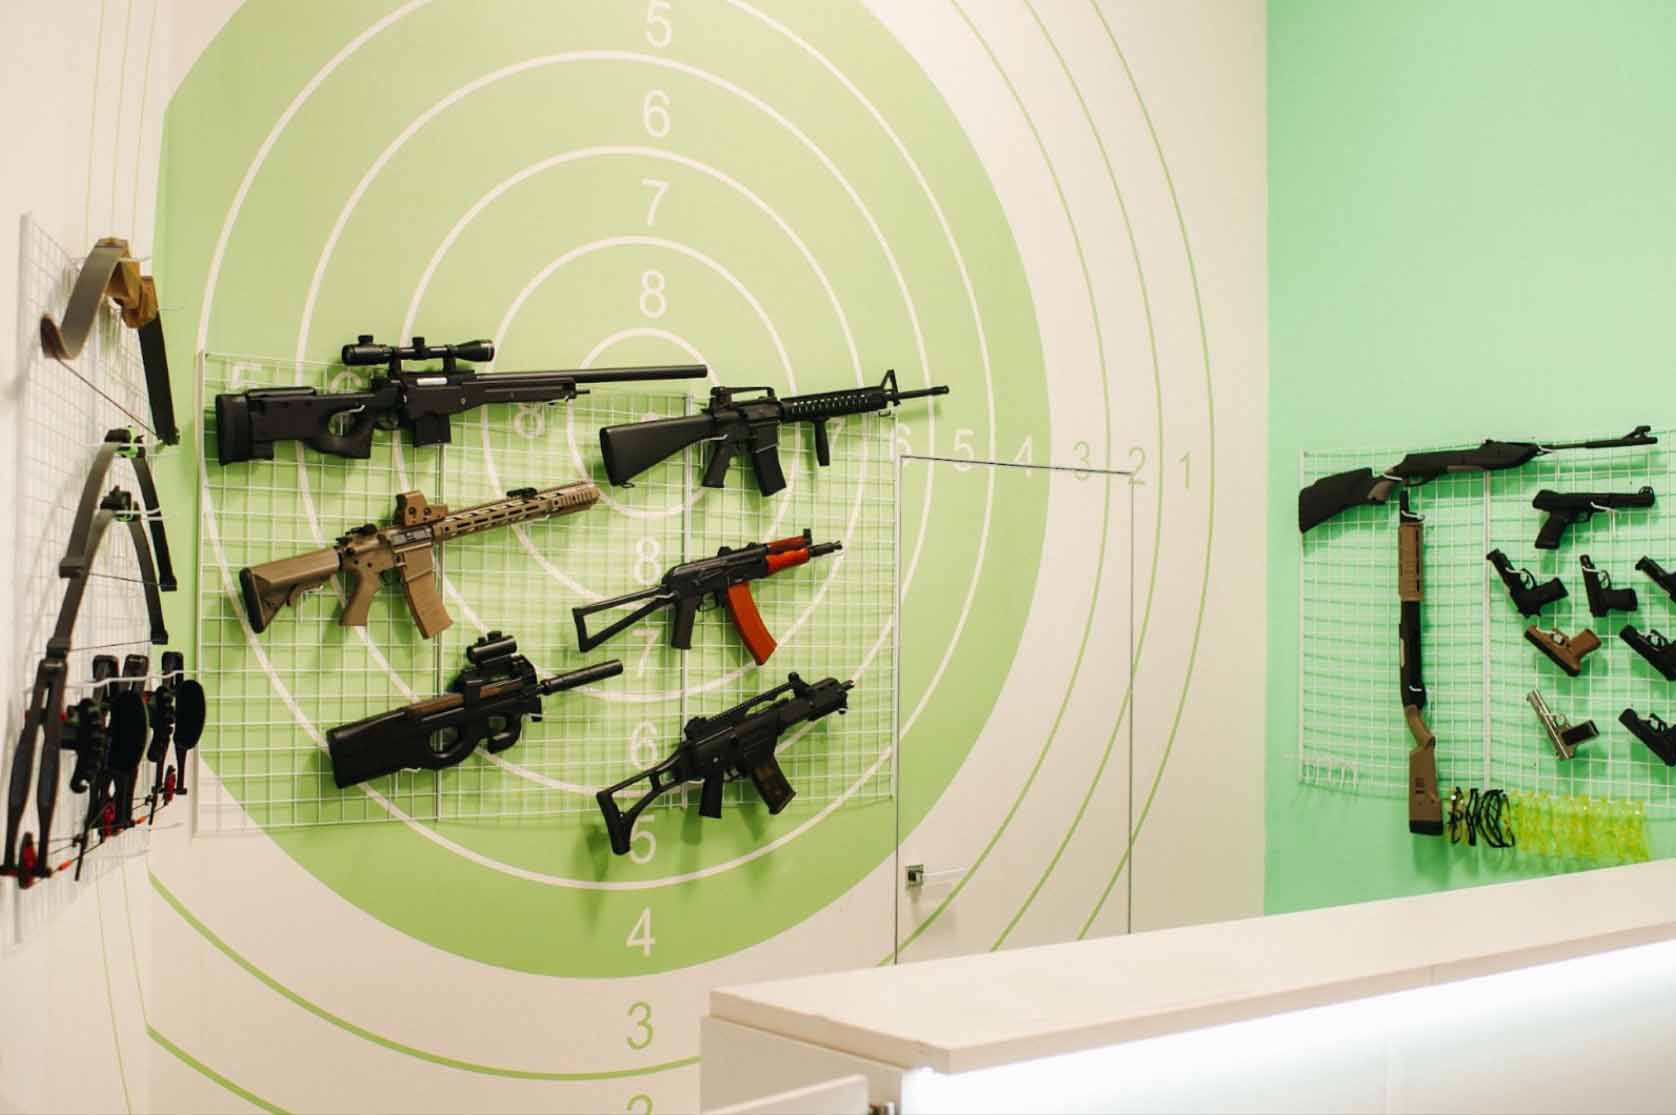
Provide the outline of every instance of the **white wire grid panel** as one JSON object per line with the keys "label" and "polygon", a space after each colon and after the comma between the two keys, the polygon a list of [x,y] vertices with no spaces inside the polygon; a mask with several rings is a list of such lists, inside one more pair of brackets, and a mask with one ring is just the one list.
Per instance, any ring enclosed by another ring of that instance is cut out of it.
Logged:
{"label": "white wire grid panel", "polygon": [[[55,625],[67,582],[57,575],[89,468],[108,430],[124,427],[147,434],[147,452],[156,452],[145,420],[149,407],[137,335],[123,326],[117,311],[106,302],[86,347],[73,362],[46,357],[40,346],[38,322],[44,313],[62,316],[81,263],[25,215],[20,230],[17,367],[23,389],[18,462],[22,500],[15,537],[15,658],[30,683]],[[93,691],[92,659],[97,654],[153,656],[150,625],[129,530],[123,524],[111,524],[92,570],[74,631],[64,703],[67,708]],[[84,819],[87,797],[67,789],[75,755],[65,752],[47,862],[56,867],[73,858],[73,841]],[[23,892],[0,888],[17,896],[11,927],[18,938],[28,936],[76,893],[66,874]],[[119,854],[143,853],[149,835],[143,826],[89,853],[82,878],[104,871]],[[5,786],[30,688],[14,689],[8,712],[0,786]],[[140,499],[132,464],[119,457],[109,472],[105,488],[119,486]],[[36,803],[30,798],[20,831],[35,833]],[[141,781],[149,788],[149,769],[142,764]]]}
{"label": "white wire grid panel", "polygon": [[[1672,718],[1671,686],[1617,636],[1624,621],[1673,633],[1672,600],[1633,567],[1642,555],[1676,563],[1676,525],[1662,504],[1572,526],[1558,551],[1538,551],[1533,543],[1545,517],[1530,502],[1538,491],[1631,491],[1650,484],[1661,498],[1676,490],[1668,433],[1660,431],[1658,446],[1555,452],[1513,471],[1450,475],[1409,490],[1413,509],[1425,516],[1425,601],[1422,607],[1424,675],[1430,699],[1426,717],[1437,737],[1440,784],[1533,790],[1640,801],[1656,809],[1673,806],[1670,771],[1617,722],[1624,707]],[[1373,795],[1404,796],[1411,740],[1401,717],[1398,690],[1395,493],[1387,505],[1350,509],[1303,536],[1300,566],[1300,667],[1298,772],[1300,781]],[[1542,582],[1559,575],[1571,594],[1532,620],[1522,618],[1485,555],[1497,547]],[[1523,637],[1531,623],[1573,635],[1591,626],[1604,645],[1586,660],[1581,678],[1569,679]],[[1569,761],[1558,759],[1526,697],[1531,688],[1541,691],[1553,711],[1575,723],[1592,718],[1601,734]],[[1584,553],[1638,596],[1639,610],[1596,620],[1590,614],[1578,558]],[[1326,475],[1358,467],[1387,468],[1407,450],[1305,451],[1300,460],[1300,487]]]}
{"label": "white wire grid panel", "polygon": [[[699,488],[700,450],[652,468],[629,487],[610,487],[597,460],[599,426],[687,413],[689,396],[602,388],[568,404],[485,407],[454,420],[451,445],[415,451],[402,434],[379,434],[371,460],[347,461],[282,444],[274,461],[217,465],[212,416],[207,414],[198,658],[216,730],[203,755],[230,794],[218,804],[199,797],[203,831],[380,821],[401,813],[420,820],[486,820],[598,814],[595,792],[667,757],[689,716],[715,712],[784,681],[786,673],[856,680],[848,715],[796,733],[778,751],[801,808],[890,795],[895,666],[890,421],[872,416],[834,424],[832,467],[815,469],[811,448],[789,429],[780,446],[789,487],[764,500],[745,465],[736,462],[722,491]],[[235,599],[239,567],[326,545],[349,526],[390,520],[396,492],[416,488],[454,508],[498,498],[510,489],[593,478],[603,497],[590,511],[453,541],[437,549],[453,626],[431,643],[419,637],[398,590],[381,590],[365,630],[338,627],[339,591],[314,593],[253,636]],[[334,786],[322,739],[328,728],[440,692],[465,664],[464,649],[489,630],[509,633],[543,676],[614,657],[624,661],[623,676],[546,699],[541,723],[526,723],[519,743],[496,756],[481,752],[443,772],[404,771],[346,791]],[[673,563],[798,531],[844,542],[844,551],[751,585],[778,649],[765,668],[755,667],[721,610],[701,611],[690,652],[669,648],[669,613],[661,611],[584,656],[577,652],[572,607],[648,587]],[[298,383],[342,392],[366,382],[354,369],[206,353],[202,359],[203,397],[254,386]],[[728,802],[753,803],[746,786],[729,786]],[[680,809],[686,797],[671,793],[658,806]]]}
{"label": "white wire grid panel", "polygon": [[[1490,669],[1498,681],[1492,693],[1489,779],[1499,787],[1642,801],[1657,815],[1676,807],[1672,771],[1618,722],[1625,707],[1676,722],[1676,688],[1618,636],[1624,623],[1676,636],[1676,602],[1634,566],[1645,555],[1668,568],[1676,567],[1676,518],[1667,500],[1676,498],[1676,461],[1669,431],[1656,431],[1657,446],[1554,453],[1519,469],[1490,475],[1490,540],[1517,565],[1527,567],[1540,583],[1558,575],[1570,594],[1531,620],[1523,620],[1497,577],[1489,595]],[[1557,551],[1536,550],[1534,540],[1545,515],[1531,506],[1536,493],[1545,488],[1563,492],[1632,492],[1647,484],[1654,488],[1655,507],[1601,515],[1569,527]],[[1603,645],[1586,658],[1580,677],[1571,680],[1521,637],[1528,623],[1574,635],[1584,628],[1593,630]],[[1576,722],[1593,719],[1601,735],[1580,747],[1572,760],[1558,761],[1524,695],[1533,687],[1542,693],[1553,712]],[[1621,588],[1634,588],[1638,608],[1592,616],[1579,560],[1585,554]]]}

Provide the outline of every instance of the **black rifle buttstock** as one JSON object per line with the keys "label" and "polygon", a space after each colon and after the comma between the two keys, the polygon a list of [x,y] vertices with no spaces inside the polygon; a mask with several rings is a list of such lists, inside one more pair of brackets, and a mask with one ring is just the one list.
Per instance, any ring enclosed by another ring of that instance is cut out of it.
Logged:
{"label": "black rifle buttstock", "polygon": [[[675,771],[681,760],[678,754],[653,767],[636,774],[596,793],[596,800],[600,807],[613,854],[625,855],[629,852],[635,822],[641,814],[662,795],[681,785],[683,781]],[[650,787],[627,810],[623,810],[616,801],[616,794],[634,787],[643,781]]]}
{"label": "black rifle buttstock", "polygon": [[716,421],[707,414],[686,416],[602,427],[600,431],[601,452],[607,476],[613,485],[624,485],[641,473],[697,443],[715,437]]}
{"label": "black rifle buttstock", "polygon": [[218,461],[223,466],[246,461],[274,459],[274,446],[281,441],[301,441],[317,451],[351,459],[369,459],[382,404],[369,393],[323,394],[311,387],[253,389],[242,393],[216,395],[215,402]]}
{"label": "black rifle buttstock", "polygon": [[1367,468],[1360,468],[1323,477],[1304,487],[1299,493],[1298,514],[1300,532],[1305,533],[1352,507],[1373,504],[1383,504],[1399,482]]}
{"label": "black rifle buttstock", "polygon": [[[583,653],[589,652],[662,608],[679,603],[677,596],[656,586],[648,589],[573,607],[572,611],[578,639],[578,650]],[[587,620],[590,616],[642,600],[647,602],[597,631],[589,632]],[[687,626],[689,642],[692,625],[690,620]],[[696,612],[697,600],[692,603]]]}

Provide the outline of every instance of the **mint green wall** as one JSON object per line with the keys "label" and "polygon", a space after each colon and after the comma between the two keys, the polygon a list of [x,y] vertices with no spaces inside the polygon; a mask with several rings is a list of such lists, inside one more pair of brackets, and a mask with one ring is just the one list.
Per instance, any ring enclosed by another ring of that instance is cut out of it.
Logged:
{"label": "mint green wall", "polygon": [[[1271,0],[1269,7],[1269,112],[1271,356],[1266,910],[1278,912],[1521,877],[1526,860],[1407,836],[1403,801],[1362,799],[1300,787],[1294,778],[1298,683],[1296,479],[1299,449],[1380,444],[1426,446],[1558,432],[1620,431],[1640,422],[1676,424],[1676,65],[1676,5],[1660,0],[1585,5],[1554,0],[1392,4],[1385,0]],[[1671,826],[1655,826],[1655,851],[1676,852]]]}

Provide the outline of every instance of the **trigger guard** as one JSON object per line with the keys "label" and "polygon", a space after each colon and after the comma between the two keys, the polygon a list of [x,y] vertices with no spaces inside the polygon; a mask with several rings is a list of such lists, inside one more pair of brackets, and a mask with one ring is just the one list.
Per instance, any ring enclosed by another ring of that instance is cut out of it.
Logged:
{"label": "trigger guard", "polygon": [[498,753],[505,750],[518,742],[521,735],[522,725],[522,717],[512,717],[507,727],[498,732],[486,733],[485,749],[491,753]]}

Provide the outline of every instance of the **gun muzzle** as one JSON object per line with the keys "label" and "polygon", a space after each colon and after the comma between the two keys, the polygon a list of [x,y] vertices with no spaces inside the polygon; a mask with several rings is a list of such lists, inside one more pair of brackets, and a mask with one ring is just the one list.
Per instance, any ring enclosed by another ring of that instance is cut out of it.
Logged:
{"label": "gun muzzle", "polygon": [[835,541],[815,544],[809,547],[808,553],[811,559],[842,551],[842,543]]}
{"label": "gun muzzle", "polygon": [[541,682],[539,688],[542,695],[565,691],[620,675],[623,671],[622,661],[615,659],[611,659],[552,677]]}

